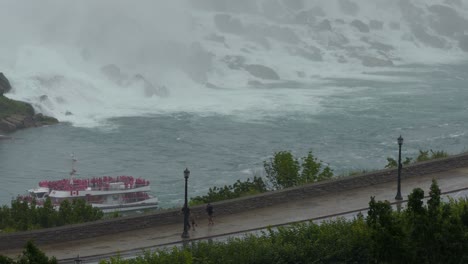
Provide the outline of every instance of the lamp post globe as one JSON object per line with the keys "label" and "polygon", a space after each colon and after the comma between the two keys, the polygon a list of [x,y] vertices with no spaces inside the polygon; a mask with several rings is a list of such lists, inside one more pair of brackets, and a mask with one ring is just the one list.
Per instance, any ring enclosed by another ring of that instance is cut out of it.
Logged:
{"label": "lamp post globe", "polygon": [[402,167],[401,160],[401,148],[403,143],[403,139],[401,135],[400,135],[397,140],[399,146],[398,163],[398,172],[397,189],[397,193],[395,199],[396,200],[403,200],[401,193],[401,171]]}
{"label": "lamp post globe", "polygon": [[187,167],[184,171],[185,187],[185,195],[183,211],[184,215],[184,227],[183,232],[181,236],[183,238],[189,238],[188,228],[189,226],[189,213],[187,197],[187,191],[188,179],[190,175],[190,172]]}

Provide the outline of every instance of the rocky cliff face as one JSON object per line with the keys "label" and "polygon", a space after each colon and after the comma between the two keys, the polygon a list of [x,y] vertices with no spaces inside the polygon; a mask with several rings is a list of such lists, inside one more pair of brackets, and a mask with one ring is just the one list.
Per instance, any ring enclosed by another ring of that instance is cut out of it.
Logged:
{"label": "rocky cliff face", "polygon": [[32,127],[36,127],[45,125],[49,125],[58,123],[57,119],[51,117],[45,116],[39,113],[39,114],[30,115],[20,114],[14,114],[7,116],[4,118],[0,118],[0,134],[13,132],[17,130]]}
{"label": "rocky cliff face", "polygon": [[[40,114],[36,114],[33,108],[30,104],[13,100],[6,97],[3,94],[11,90],[11,86],[8,80],[3,73],[0,73],[0,134],[11,133],[19,129],[22,129],[30,127],[35,127],[44,125],[48,125],[58,123],[57,119]],[[8,137],[2,136],[0,139],[4,139]]]}
{"label": "rocky cliff face", "polygon": [[4,94],[5,93],[9,92],[11,90],[11,86],[8,80],[2,72],[0,72],[0,96]]}

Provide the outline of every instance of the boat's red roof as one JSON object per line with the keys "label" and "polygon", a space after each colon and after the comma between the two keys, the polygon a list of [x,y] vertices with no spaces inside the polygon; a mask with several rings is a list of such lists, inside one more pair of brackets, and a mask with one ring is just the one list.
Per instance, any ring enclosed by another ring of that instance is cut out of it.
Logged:
{"label": "boat's red roof", "polygon": [[95,177],[87,179],[65,179],[53,181],[43,181],[39,182],[39,187],[45,187],[54,190],[84,190],[89,187],[94,188],[104,188],[108,187],[112,183],[120,183],[124,184],[125,188],[133,188],[138,187],[145,186],[149,185],[149,181],[140,178],[136,178],[136,179],[132,176],[119,176],[115,177],[109,176],[104,176],[102,177]]}

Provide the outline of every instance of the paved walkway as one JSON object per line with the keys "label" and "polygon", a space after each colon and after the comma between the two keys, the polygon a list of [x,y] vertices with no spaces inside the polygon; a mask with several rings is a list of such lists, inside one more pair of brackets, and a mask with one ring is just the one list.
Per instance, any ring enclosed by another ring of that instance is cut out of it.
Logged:
{"label": "paved walkway", "polygon": [[[214,218],[215,226],[208,226],[207,218],[198,219],[198,226],[195,231],[190,231],[191,239],[222,235],[228,233],[233,233],[253,229],[311,219],[339,213],[367,208],[371,196],[375,196],[377,200],[388,200],[393,202],[396,194],[396,180],[395,182],[375,185],[329,195],[296,201],[287,202],[256,210],[233,215]],[[160,226],[127,232],[117,233],[91,239],[85,239],[52,245],[42,246],[41,249],[49,256],[55,256],[58,260],[73,258],[78,254],[83,257],[131,250],[172,243],[180,242],[183,224],[178,223],[171,225]],[[436,178],[443,193],[457,189],[468,188],[468,167],[431,175],[402,180],[402,194],[405,200],[412,189],[418,187],[422,188],[427,196],[432,178]],[[7,252],[0,252],[2,254],[14,257],[21,252],[12,250]]]}

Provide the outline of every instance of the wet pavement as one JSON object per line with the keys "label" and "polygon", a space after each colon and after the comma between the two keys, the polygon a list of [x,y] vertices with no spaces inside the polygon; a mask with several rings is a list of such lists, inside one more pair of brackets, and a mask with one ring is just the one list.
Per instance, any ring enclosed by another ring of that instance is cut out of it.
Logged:
{"label": "wet pavement", "polygon": [[[213,227],[208,225],[208,218],[199,216],[195,230],[190,230],[190,240],[194,240],[224,236],[235,235],[241,232],[308,220],[327,218],[335,215],[355,213],[361,211],[365,213],[371,196],[375,196],[377,200],[387,200],[395,203],[396,187],[396,179],[395,182],[374,185],[337,193],[295,201],[286,202],[267,207],[232,215],[216,217],[216,208],[214,208],[215,214]],[[49,256],[54,256],[60,260],[71,259],[79,255],[83,257],[95,256],[105,258],[111,255],[116,255],[120,252],[135,251],[166,245],[173,245],[183,242],[181,236],[183,229],[183,222],[170,225],[158,226],[126,232],[117,233],[99,237],[43,246],[39,248]],[[402,195],[405,200],[413,188],[420,187],[428,194],[432,179],[436,179],[442,192],[452,192],[451,195],[465,196],[466,192],[456,191],[468,188],[468,167],[435,174],[431,174],[419,177],[407,179],[402,179],[401,186]],[[21,253],[21,249],[0,252],[0,254],[14,257]]]}

